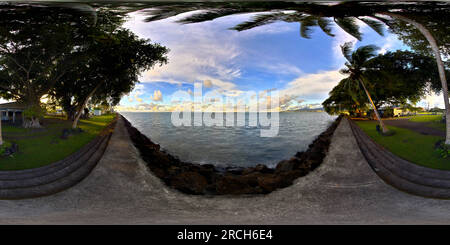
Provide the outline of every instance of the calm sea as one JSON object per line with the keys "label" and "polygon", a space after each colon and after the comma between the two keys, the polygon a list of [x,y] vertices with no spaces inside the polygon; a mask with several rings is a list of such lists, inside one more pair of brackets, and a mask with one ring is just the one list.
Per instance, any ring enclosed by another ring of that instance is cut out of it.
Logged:
{"label": "calm sea", "polygon": [[122,112],[121,114],[126,118],[139,130],[154,142],[161,145],[162,149],[184,161],[205,164],[212,164],[223,167],[228,166],[239,166],[244,167],[253,166],[260,163],[273,167],[280,161],[292,157],[296,152],[306,150],[308,145],[337,118],[322,112],[283,112],[279,114],[279,131],[278,136],[268,138],[260,137],[260,128],[247,126],[239,127],[208,127],[204,126],[198,127],[175,127],[171,122],[171,112]]}

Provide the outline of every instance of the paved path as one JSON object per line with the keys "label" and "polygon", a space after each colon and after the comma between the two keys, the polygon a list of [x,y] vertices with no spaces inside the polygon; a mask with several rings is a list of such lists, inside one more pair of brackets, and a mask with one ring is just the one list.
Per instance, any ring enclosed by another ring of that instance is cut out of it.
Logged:
{"label": "paved path", "polygon": [[265,196],[229,197],[209,197],[184,195],[166,187],[161,181],[146,170],[135,149],[130,142],[122,121],[120,119],[103,158],[91,174],[77,186],[52,196],[26,200],[0,201],[0,223],[6,224],[168,224],[351,224],[450,223],[450,201],[430,199],[409,195],[395,189],[381,181],[370,168],[359,150],[346,118],[337,129],[331,145],[329,153],[320,167],[305,177],[297,179],[293,186],[279,190]]}
{"label": "paved path", "polygon": [[434,128],[428,126],[427,123],[410,121],[408,117],[404,119],[383,120],[384,123],[395,127],[405,128],[425,135],[432,135],[436,136],[445,137],[445,131]]}

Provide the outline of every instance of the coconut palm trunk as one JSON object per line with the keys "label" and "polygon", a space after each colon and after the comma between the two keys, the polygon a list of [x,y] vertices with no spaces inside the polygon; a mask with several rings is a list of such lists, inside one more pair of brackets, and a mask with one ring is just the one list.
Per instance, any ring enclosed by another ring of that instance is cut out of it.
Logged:
{"label": "coconut palm trunk", "polygon": [[362,79],[359,80],[359,81],[363,88],[373,108],[373,110],[377,119],[379,123],[383,133],[387,133],[388,131],[380,117],[376,107],[370,95],[370,94],[366,88]]}
{"label": "coconut palm trunk", "polygon": [[442,91],[444,99],[444,103],[446,116],[446,133],[445,144],[450,146],[450,108],[448,90],[447,82],[446,78],[444,65],[442,61],[440,52],[436,40],[431,33],[426,27],[419,23],[402,15],[388,12],[381,14],[387,15],[392,17],[406,22],[414,26],[424,35],[431,47],[433,51],[437,64],[440,78],[442,86]]}

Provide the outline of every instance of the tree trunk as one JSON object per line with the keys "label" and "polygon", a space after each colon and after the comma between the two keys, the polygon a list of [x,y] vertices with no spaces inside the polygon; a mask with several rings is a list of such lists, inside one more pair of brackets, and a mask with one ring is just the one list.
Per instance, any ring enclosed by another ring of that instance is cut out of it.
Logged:
{"label": "tree trunk", "polygon": [[85,99],[79,109],[75,116],[74,123],[73,121],[72,128],[74,129],[76,128],[79,120],[81,116],[84,111],[84,109],[89,100],[94,94],[99,87],[100,87],[101,83],[99,83],[90,93]]}
{"label": "tree trunk", "polygon": [[433,51],[437,64],[440,78],[442,86],[446,116],[446,133],[445,144],[450,146],[450,108],[448,90],[447,82],[445,74],[445,70],[444,65],[442,61],[440,52],[437,43],[435,39],[431,33],[426,27],[419,23],[402,15],[393,13],[385,12],[384,14],[411,24],[417,28],[425,37],[430,45]]}
{"label": "tree trunk", "polygon": [[40,128],[42,127],[40,123],[39,118],[34,117],[29,119],[28,119],[23,122],[23,127],[26,128]]}
{"label": "tree trunk", "polygon": [[376,107],[367,89],[366,88],[362,79],[359,80],[373,108],[373,110],[382,130],[383,133],[387,133],[388,131],[380,117]]}
{"label": "tree trunk", "polygon": [[42,128],[39,117],[42,115],[42,108],[40,107],[40,103],[39,99],[31,99],[25,104],[27,104],[27,108],[31,111],[34,111],[33,115],[29,118],[25,117],[25,119],[23,122],[23,127],[26,128]]}

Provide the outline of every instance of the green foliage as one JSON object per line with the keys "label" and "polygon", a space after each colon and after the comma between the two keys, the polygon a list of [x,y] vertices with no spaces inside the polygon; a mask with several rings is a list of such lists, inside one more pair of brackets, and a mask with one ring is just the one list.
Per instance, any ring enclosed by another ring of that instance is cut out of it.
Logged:
{"label": "green foliage", "polygon": [[116,105],[124,94],[131,92],[138,80],[141,72],[150,69],[156,65],[161,65],[167,63],[167,57],[168,49],[158,44],[152,44],[150,40],[142,39],[137,36],[130,31],[121,27],[120,21],[111,22],[109,16],[110,12],[105,11],[98,13],[99,20],[96,26],[89,29],[90,35],[90,39],[86,40],[86,48],[80,51],[78,56],[77,65],[67,72],[67,76],[61,79],[60,83],[57,83],[51,95],[64,109],[68,113],[70,118],[87,100],[91,99],[91,104],[100,104],[105,103],[111,106]]}
{"label": "green foliage", "polygon": [[42,118],[45,114],[45,109],[38,105],[33,105],[24,110],[23,113],[24,117],[27,119]]}
{"label": "green foliage", "polygon": [[[332,111],[332,109],[327,109],[334,105],[341,105],[342,109],[350,111],[358,108],[363,109],[361,105],[369,103],[358,83],[358,78],[362,77],[369,92],[374,102],[377,107],[384,105],[408,105],[408,101],[414,103],[418,101],[426,94],[428,83],[435,81],[439,81],[439,76],[435,68],[436,64],[434,59],[429,57],[407,51],[403,51],[389,52],[372,57],[375,47],[361,47],[359,51],[351,53],[351,47],[348,43],[342,46],[342,52],[349,62],[346,63],[347,68],[340,70],[344,74],[348,74],[349,78],[343,79],[330,93],[330,97],[323,103],[325,110]],[[354,106],[352,106],[350,98],[352,98]]]}
{"label": "green foliage", "polygon": [[447,145],[443,144],[443,140],[442,143],[439,144],[436,150],[438,152],[441,157],[445,159],[450,158],[450,145]]}
{"label": "green foliage", "polygon": [[68,68],[72,67],[77,53],[73,51],[83,47],[83,41],[86,36],[85,31],[92,21],[83,12],[67,8],[23,5],[15,6],[12,11],[10,5],[2,4],[0,8],[1,13],[0,22],[0,95],[4,98],[23,102],[28,105],[35,104],[29,102],[39,102],[40,98],[50,90],[54,85],[65,73]]}
{"label": "green foliage", "polygon": [[12,143],[8,141],[3,141],[3,143],[4,144],[0,145],[0,157],[4,155],[2,154],[4,154],[6,149],[12,146]]}

